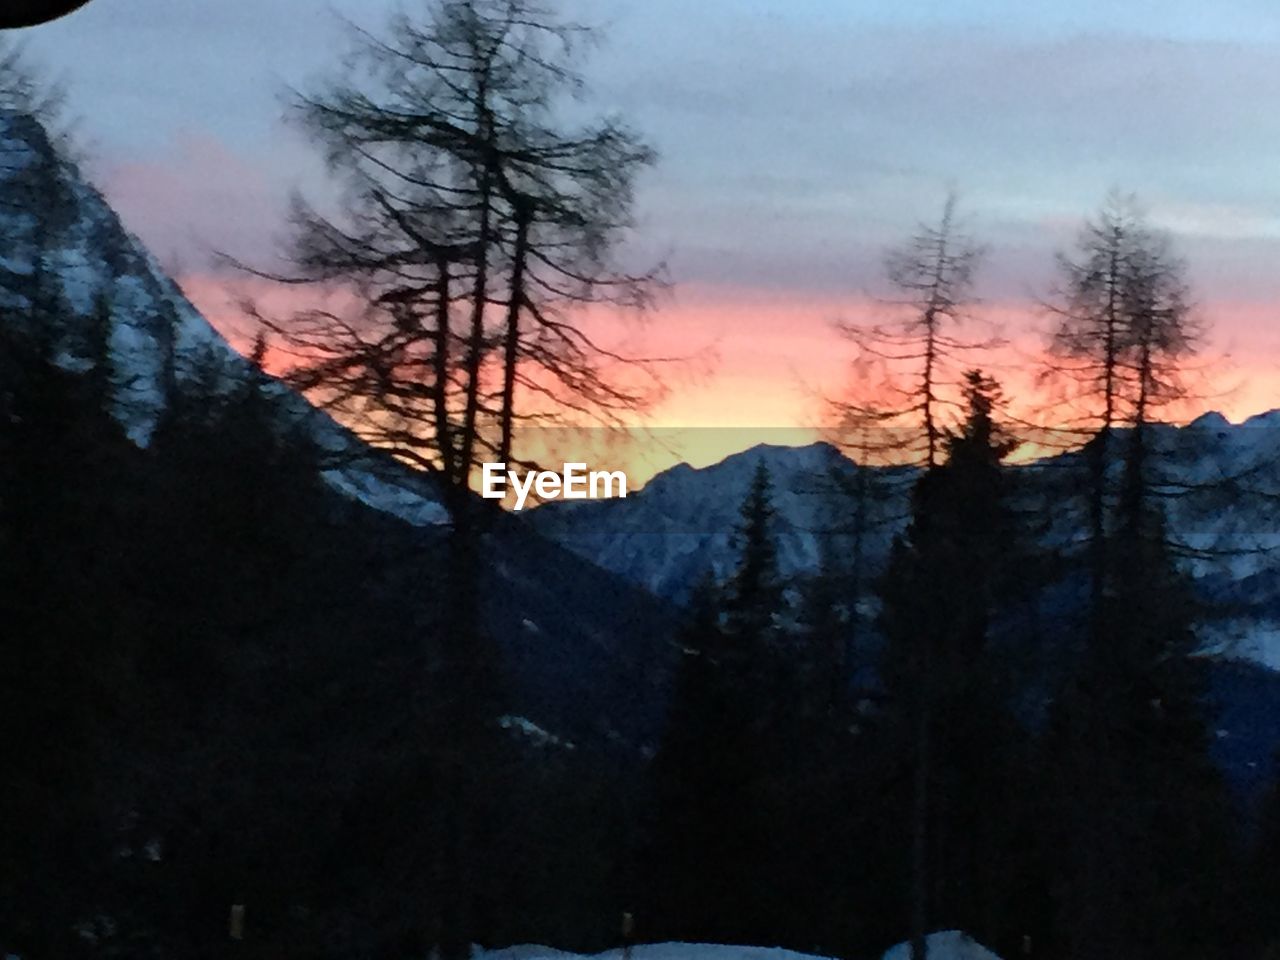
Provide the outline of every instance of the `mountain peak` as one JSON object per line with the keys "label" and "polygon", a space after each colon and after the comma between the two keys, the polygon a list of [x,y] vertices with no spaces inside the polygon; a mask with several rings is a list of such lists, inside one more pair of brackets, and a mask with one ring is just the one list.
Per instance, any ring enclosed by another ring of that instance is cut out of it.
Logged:
{"label": "mountain peak", "polygon": [[760,461],[771,469],[786,471],[826,469],[842,462],[847,462],[847,458],[833,445],[826,441],[815,441],[804,445],[792,445],[762,442],[746,449],[729,455],[717,463],[701,469],[708,470],[717,470],[738,465],[747,465],[753,470]]}
{"label": "mountain peak", "polygon": [[1280,409],[1274,409],[1250,417],[1243,422],[1242,426],[1257,428],[1276,428],[1280,427]]}
{"label": "mountain peak", "polygon": [[0,228],[6,239],[4,255],[0,260],[0,305],[28,310],[38,297],[53,306],[59,329],[47,332],[53,337],[60,361],[70,369],[85,369],[84,334],[94,313],[105,305],[111,316],[109,343],[112,359],[128,384],[115,412],[133,442],[145,447],[163,408],[163,383],[172,358],[213,349],[230,366],[247,371],[247,365],[186,299],[174,281],[166,275],[142,244],[128,232],[101,193],[84,178],[75,163],[60,155],[42,126],[28,115],[0,111]]}
{"label": "mountain peak", "polygon": [[1231,428],[1231,422],[1221,413],[1217,411],[1207,411],[1196,418],[1187,426],[1191,429],[1205,431],[1207,432]]}
{"label": "mountain peak", "polygon": [[[31,315],[33,304],[43,301],[56,328],[44,332],[51,337],[57,362],[72,372],[91,369],[93,361],[86,354],[86,332],[104,306],[109,315],[108,349],[120,381],[112,412],[134,444],[146,447],[173,391],[184,393],[200,381],[200,365],[210,358],[218,362],[226,390],[253,374],[252,366],[212,327],[145,247],[122,223],[103,195],[85,179],[75,163],[61,155],[42,126],[29,115],[0,111],[0,233],[6,240],[0,255],[0,323]],[[324,480],[345,495],[418,526],[443,522],[443,511],[428,481],[367,446],[284,384],[267,378],[264,382],[283,428],[300,424],[321,450],[340,456],[342,465],[325,471]]]}

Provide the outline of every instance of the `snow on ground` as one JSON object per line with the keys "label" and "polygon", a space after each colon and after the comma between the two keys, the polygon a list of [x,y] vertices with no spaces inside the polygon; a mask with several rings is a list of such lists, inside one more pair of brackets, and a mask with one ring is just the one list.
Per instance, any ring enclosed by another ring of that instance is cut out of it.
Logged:
{"label": "snow on ground", "polygon": [[[815,956],[778,948],[679,943],[639,944],[631,949],[631,960],[826,960]],[[928,960],[1001,960],[996,955],[982,947],[965,934],[958,931],[945,931],[932,934],[927,938]],[[477,954],[476,960],[583,960],[582,956],[547,947],[528,945],[521,945]],[[884,954],[883,960],[910,960],[910,946],[905,943],[894,947]],[[597,955],[590,960],[622,960],[622,950],[614,949]]]}
{"label": "snow on ground", "polygon": [[[931,960],[1001,960],[995,954],[978,944],[966,934],[955,930],[934,933],[927,937],[927,957]],[[883,960],[910,960],[911,952],[909,943],[904,943],[894,947],[884,954]]]}
{"label": "snow on ground", "polygon": [[[638,944],[630,950],[631,960],[815,960],[814,956],[777,948],[681,943]],[[477,960],[585,960],[579,955],[541,946],[522,945],[483,953]],[[615,949],[596,955],[590,960],[622,960],[622,949]]]}

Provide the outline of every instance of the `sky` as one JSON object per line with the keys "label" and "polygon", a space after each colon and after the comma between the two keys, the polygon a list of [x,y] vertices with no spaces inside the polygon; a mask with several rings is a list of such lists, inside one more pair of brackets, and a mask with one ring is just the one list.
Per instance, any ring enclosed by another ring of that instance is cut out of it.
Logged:
{"label": "sky", "polygon": [[[811,426],[822,420],[820,397],[837,392],[850,376],[851,351],[832,334],[832,320],[881,318],[884,249],[939,214],[948,190],[957,191],[968,228],[988,249],[976,288],[979,315],[997,318],[1005,335],[1032,352],[1048,323],[1036,305],[1052,288],[1055,250],[1064,248],[1111,188],[1135,192],[1187,261],[1200,316],[1212,326],[1213,405],[1235,420],[1280,405],[1280,322],[1280,6],[1269,0],[1031,3],[1020,0],[563,0],[566,13],[604,28],[607,39],[586,65],[591,106],[620,113],[654,143],[662,159],[641,181],[629,262],[667,261],[674,288],[632,337],[655,353],[680,343],[715,361],[679,379],[654,416],[664,426]],[[281,122],[284,90],[305,85],[339,61],[344,17],[377,30],[393,8],[382,0],[236,0],[94,0],[79,13],[28,32],[30,51],[66,82],[91,158],[88,170],[126,221],[182,279],[198,305],[234,337],[237,323],[208,251],[218,248],[255,263],[270,260],[282,235],[280,209],[292,188],[323,196],[328,181],[311,148]]]}

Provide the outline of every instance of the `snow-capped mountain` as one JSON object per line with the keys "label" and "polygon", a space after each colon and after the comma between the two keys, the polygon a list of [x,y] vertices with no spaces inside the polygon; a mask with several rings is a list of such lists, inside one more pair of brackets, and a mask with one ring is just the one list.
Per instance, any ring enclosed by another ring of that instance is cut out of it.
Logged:
{"label": "snow-capped mountain", "polygon": [[[45,332],[53,342],[55,362],[73,373],[90,369],[87,332],[104,307],[111,320],[108,344],[119,387],[112,412],[135,446],[147,448],[169,396],[200,398],[211,384],[199,380],[202,358],[217,357],[222,390],[256,376],[278,415],[282,437],[304,432],[323,452],[321,475],[339,502],[355,503],[354,521],[382,546],[379,571],[364,588],[387,592],[387,610],[415,624],[448,615],[449,598],[436,594],[434,580],[413,577],[414,564],[439,556],[446,516],[428,478],[372,448],[282,383],[261,375],[205,319],[73,164],[59,157],[39,124],[29,117],[0,113],[0,323],[28,323],[33,297],[51,306],[57,329]],[[512,678],[508,728],[517,736],[549,744],[609,740],[633,746],[652,741],[660,721],[670,628],[665,604],[638,588],[511,522],[495,524],[485,546],[499,560],[486,569],[484,617],[492,635],[500,639]],[[409,630],[405,642],[420,642]]]}
{"label": "snow-capped mountain", "polygon": [[[722,578],[733,564],[740,507],[758,464],[766,465],[772,481],[780,566],[784,575],[804,574],[818,569],[824,538],[829,549],[849,551],[852,506],[846,492],[859,468],[834,447],[821,443],[803,447],[759,446],[699,470],[682,464],[662,473],[626,499],[548,503],[527,514],[527,522],[576,553],[678,603],[706,572]],[[1166,507],[1172,539],[1183,548],[1183,560],[1206,596],[1225,608],[1203,627],[1206,644],[1216,651],[1249,658],[1280,668],[1280,447],[1280,412],[1271,412],[1234,425],[1217,413],[1206,414],[1182,428],[1161,425],[1150,432],[1152,475]],[[1080,484],[1080,454],[1068,453],[1016,467],[1019,510],[1046,520],[1039,534],[1045,545],[1060,546],[1083,537],[1086,526],[1080,513],[1064,509],[1064,487]],[[876,570],[907,517],[911,470],[870,468],[865,475],[875,494],[868,498],[863,546],[867,571]],[[1112,451],[1119,455],[1128,435],[1117,431]]]}
{"label": "snow-capped mountain", "polygon": [[[821,535],[841,522],[832,493],[842,485],[853,481],[857,468],[832,445],[820,442],[799,448],[764,444],[730,456],[709,468],[695,469],[683,463],[655,476],[648,484],[625,499],[586,501],[553,501],[527,514],[528,521],[543,534],[609,570],[622,575],[661,596],[682,602],[701,577],[708,573],[720,579],[729,572],[735,553],[734,537],[740,523],[740,509],[758,467],[763,464],[769,472],[780,568],[788,575],[817,569],[821,561]],[[901,524],[909,471],[885,471],[888,495],[874,503],[867,544],[868,555],[881,556]]]}
{"label": "snow-capped mountain", "polygon": [[[127,231],[103,196],[81,176],[75,164],[57,155],[40,123],[29,117],[0,111],[0,235],[6,239],[0,257],[0,307],[25,308],[36,294],[56,301],[60,320],[58,361],[70,370],[85,367],[83,331],[96,310],[106,307],[112,319],[109,344],[114,362],[126,383],[114,412],[134,442],[145,447],[163,410],[167,370],[171,368],[175,388],[181,391],[190,381],[193,360],[213,354],[232,381],[250,376],[252,367],[202,316],[141,243]],[[303,425],[334,465],[323,473],[329,484],[346,495],[418,526],[444,522],[445,512],[421,478],[385,457],[374,455],[349,432],[280,383],[268,380],[265,387],[273,396],[283,424]]]}
{"label": "snow-capped mountain", "polygon": [[[477,960],[624,960],[628,957],[638,960],[825,960],[825,958],[775,947],[754,947],[699,943],[653,943],[636,945],[628,950],[614,949],[589,957],[543,946],[523,945],[485,951],[477,955]],[[960,931],[931,932],[927,938],[927,954],[933,960],[1000,960],[997,956]],[[883,960],[906,960],[910,955],[910,944],[902,943],[884,953]]]}

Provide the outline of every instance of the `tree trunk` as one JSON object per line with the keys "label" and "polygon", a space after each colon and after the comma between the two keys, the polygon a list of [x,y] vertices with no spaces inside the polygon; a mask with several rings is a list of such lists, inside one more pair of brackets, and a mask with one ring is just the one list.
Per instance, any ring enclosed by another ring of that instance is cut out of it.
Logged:
{"label": "tree trunk", "polygon": [[520,316],[525,297],[525,276],[528,254],[529,216],[522,210],[518,219],[506,322],[503,390],[501,410],[501,434],[499,462],[508,463],[511,457],[514,426],[514,401],[517,367],[519,358]]}
{"label": "tree trunk", "polygon": [[927,960],[927,917],[929,886],[928,854],[929,786],[931,711],[929,701],[930,693],[926,691],[917,712],[916,748],[912,821],[911,959],[912,960]]}

